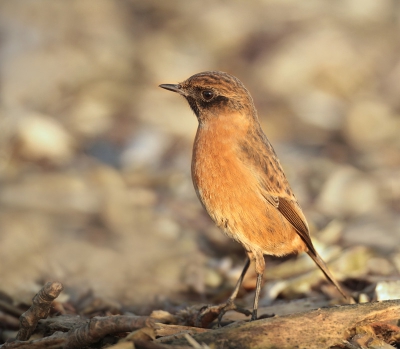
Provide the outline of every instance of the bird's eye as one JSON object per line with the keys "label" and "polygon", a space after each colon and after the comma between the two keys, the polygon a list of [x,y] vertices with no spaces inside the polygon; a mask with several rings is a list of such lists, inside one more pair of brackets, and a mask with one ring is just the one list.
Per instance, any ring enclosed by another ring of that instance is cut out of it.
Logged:
{"label": "bird's eye", "polygon": [[210,90],[206,90],[202,91],[202,97],[207,101],[211,100],[214,96],[214,92]]}

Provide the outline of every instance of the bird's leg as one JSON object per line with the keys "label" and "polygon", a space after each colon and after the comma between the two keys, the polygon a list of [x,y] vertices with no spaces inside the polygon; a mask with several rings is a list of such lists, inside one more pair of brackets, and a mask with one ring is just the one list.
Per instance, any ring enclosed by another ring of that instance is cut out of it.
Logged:
{"label": "bird's leg", "polygon": [[228,301],[233,302],[236,298],[239,291],[241,285],[245,276],[250,265],[250,259],[248,259],[247,258],[246,263],[238,280],[234,290],[230,297],[229,296]]}
{"label": "bird's leg", "polygon": [[204,325],[211,323],[218,316],[218,325],[220,325],[223,316],[227,311],[232,310],[242,313],[248,316],[252,314],[246,309],[240,308],[235,305],[234,301],[237,296],[245,275],[250,265],[250,259],[248,258],[241,274],[238,280],[234,290],[230,297],[224,303],[214,306],[208,306],[201,309],[196,321],[196,326],[204,327]]}
{"label": "bird's leg", "polygon": [[251,321],[257,320],[257,314],[259,298],[261,289],[262,283],[263,274],[261,273],[262,274],[257,274],[257,279],[255,296],[254,301],[252,314],[251,319]]}
{"label": "bird's leg", "polygon": [[265,263],[264,256],[261,254],[256,254],[255,256],[256,266],[256,270],[257,278],[255,295],[252,314],[251,319],[251,321],[257,320],[257,314],[259,299],[260,294],[262,285],[263,274],[265,269]]}

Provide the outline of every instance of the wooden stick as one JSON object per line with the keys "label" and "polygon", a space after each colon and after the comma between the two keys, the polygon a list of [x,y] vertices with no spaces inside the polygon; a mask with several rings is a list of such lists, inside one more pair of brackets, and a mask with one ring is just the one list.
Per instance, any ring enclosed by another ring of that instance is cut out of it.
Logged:
{"label": "wooden stick", "polygon": [[[327,348],[334,345],[341,344],[355,327],[377,322],[382,322],[400,319],[400,299],[388,301],[341,306],[319,309],[301,313],[249,322],[236,323],[217,330],[191,335],[200,343],[204,343],[225,349],[234,348],[261,348],[265,349],[272,348],[303,348],[312,349]],[[169,343],[176,345],[188,344],[184,339],[178,339]]]}
{"label": "wooden stick", "polygon": [[17,335],[17,340],[24,341],[28,340],[33,332],[36,328],[38,321],[47,317],[49,313],[52,302],[56,299],[63,289],[63,285],[59,282],[47,282],[42,288],[34,297],[32,301],[32,306],[24,313],[20,317],[20,329]]}
{"label": "wooden stick", "polygon": [[31,341],[20,341],[8,342],[0,346],[1,349],[32,349],[65,348],[71,349],[88,347],[91,344],[96,342],[107,335],[119,333],[128,332],[145,327],[155,327],[155,321],[147,316],[132,316],[116,315],[118,316],[95,317],[89,320],[84,324],[67,332],[56,332],[51,336]]}

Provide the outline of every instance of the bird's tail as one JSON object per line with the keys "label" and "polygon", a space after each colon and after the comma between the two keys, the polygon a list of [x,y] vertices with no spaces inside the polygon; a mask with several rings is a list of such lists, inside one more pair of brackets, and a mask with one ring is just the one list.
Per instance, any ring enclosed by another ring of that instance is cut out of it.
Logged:
{"label": "bird's tail", "polygon": [[310,249],[307,253],[314,261],[324,274],[329,281],[334,285],[343,296],[346,299],[350,298],[349,297],[342,289],[341,287],[329,270],[326,264],[325,263],[316,251],[310,251]]}

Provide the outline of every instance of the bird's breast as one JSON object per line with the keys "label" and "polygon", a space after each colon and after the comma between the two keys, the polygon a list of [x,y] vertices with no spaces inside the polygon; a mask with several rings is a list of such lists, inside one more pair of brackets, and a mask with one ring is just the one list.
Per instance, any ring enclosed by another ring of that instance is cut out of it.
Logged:
{"label": "bird's breast", "polygon": [[223,127],[219,128],[215,127],[198,128],[194,145],[192,163],[192,177],[194,186],[199,199],[208,213],[218,226],[222,228],[229,236],[243,243],[241,235],[246,225],[250,225],[253,220],[249,211],[264,211],[265,201],[258,189],[258,182],[249,169],[241,162],[237,153],[240,140],[246,134],[240,130]]}
{"label": "bird's breast", "polygon": [[198,198],[214,222],[230,237],[241,243],[247,251],[259,250],[266,254],[283,255],[297,251],[299,247],[293,246],[304,245],[295,230],[276,208],[266,201],[256,175],[253,168],[242,161],[239,155],[240,145],[246,135],[246,130],[237,129],[229,127],[203,127],[199,126],[194,143],[192,162],[192,179]]}

